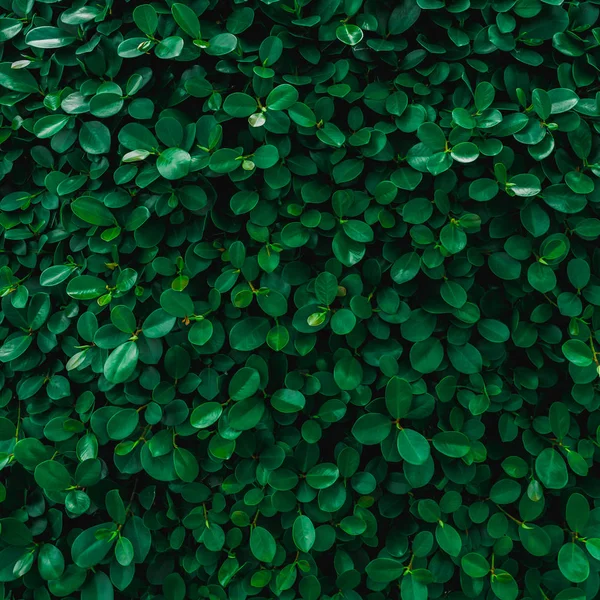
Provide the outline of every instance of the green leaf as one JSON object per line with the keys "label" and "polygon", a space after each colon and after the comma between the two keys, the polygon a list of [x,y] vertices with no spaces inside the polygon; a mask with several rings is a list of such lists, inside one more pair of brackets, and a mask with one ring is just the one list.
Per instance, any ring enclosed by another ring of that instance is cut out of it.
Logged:
{"label": "green leaf", "polygon": [[579,367],[586,367],[592,364],[594,357],[591,349],[589,345],[580,340],[574,339],[565,341],[562,346],[562,352],[569,362]]}
{"label": "green leaf", "polygon": [[33,339],[30,335],[18,335],[5,341],[0,349],[0,362],[5,363],[16,359],[25,353],[32,343]]}
{"label": "green leaf", "polygon": [[482,369],[482,359],[481,354],[477,348],[471,344],[469,342],[463,346],[459,346],[449,345],[447,349],[449,359],[454,368],[461,373],[472,375],[471,374],[479,373]]}
{"label": "green leaf", "polygon": [[71,554],[73,562],[79,567],[86,569],[93,567],[102,561],[112,549],[114,542],[114,538],[112,533],[117,529],[113,522],[106,522],[89,528],[80,533],[75,539],[71,547]]}
{"label": "green leaf", "polygon": [[298,100],[299,95],[297,90],[292,85],[286,84],[275,86],[269,93],[266,100],[266,105],[269,110],[278,111],[288,109],[295,105]]}
{"label": "green leaf", "polygon": [[127,437],[133,433],[137,427],[139,422],[139,413],[134,409],[122,409],[109,420],[107,424],[107,433],[111,439],[121,440]]}
{"label": "green leaf", "polygon": [[579,533],[583,531],[588,522],[590,514],[590,508],[587,499],[582,494],[576,493],[572,493],[567,502],[566,511],[566,517],[567,523],[571,530]]}
{"label": "green leaf", "polygon": [[393,35],[398,35],[407,31],[413,27],[419,18],[421,11],[420,5],[410,0],[401,0],[395,7],[390,16],[388,24],[389,33]]}
{"label": "green leaf", "polygon": [[223,105],[223,108],[227,114],[233,117],[247,117],[256,112],[257,108],[256,100],[247,94],[238,92],[233,93],[228,95]]}
{"label": "green leaf", "polygon": [[435,537],[437,542],[442,550],[451,556],[456,557],[460,554],[462,547],[462,541],[458,532],[449,523],[438,523],[435,532]]}
{"label": "green leaf", "polygon": [[415,252],[410,252],[412,253],[405,254],[393,263],[390,274],[392,279],[398,284],[401,284],[409,281],[415,278],[420,269],[420,260],[419,255]]}
{"label": "green leaf", "polygon": [[524,548],[533,556],[545,556],[549,554],[551,547],[551,540],[549,535],[541,528],[536,525],[530,524],[524,524],[519,527],[519,537]]}
{"label": "green leaf", "polygon": [[0,20],[0,42],[5,42],[15,37],[21,31],[23,27],[23,23],[17,19],[11,18],[4,18]]}
{"label": "green leaf", "polygon": [[158,19],[156,11],[152,5],[148,4],[143,4],[135,7],[133,11],[133,18],[136,25],[141,31],[147,35],[152,36],[156,31],[158,24]]}
{"label": "green leaf", "polygon": [[356,440],[362,444],[367,445],[373,445],[378,444],[388,437],[392,426],[392,422],[389,417],[376,413],[371,413],[360,416],[352,427],[352,433]]}
{"label": "green leaf", "polygon": [[271,563],[275,557],[276,549],[276,543],[271,533],[266,529],[260,526],[256,526],[251,530],[250,539],[250,549],[254,557],[258,560],[265,563]]}
{"label": "green leaf", "polygon": [[236,401],[242,400],[254,395],[260,386],[260,375],[257,370],[247,367],[243,367],[234,374],[229,383],[228,392],[230,398]]}
{"label": "green leaf", "polygon": [[366,523],[360,517],[354,516],[349,516],[342,519],[340,525],[340,529],[349,535],[356,536],[361,535],[365,532],[366,528]]}
{"label": "green leaf", "polygon": [[536,112],[541,120],[546,120],[551,115],[552,111],[552,102],[549,94],[544,90],[539,88],[533,89],[532,95],[533,107]]}
{"label": "green leaf", "polygon": [[83,124],[79,134],[79,142],[83,150],[91,154],[95,155],[108,153],[110,149],[111,139],[110,130],[102,123],[98,121],[93,121]]}
{"label": "green leaf", "polygon": [[162,177],[168,180],[176,180],[187,176],[190,170],[191,160],[190,154],[186,151],[179,148],[168,148],[159,154],[156,164],[158,171]]}
{"label": "green leaf", "polygon": [[434,448],[446,456],[454,458],[461,458],[467,455],[471,449],[471,443],[468,437],[461,432],[453,431],[439,432],[433,436],[432,441]]}
{"label": "green leaf", "polygon": [[288,114],[293,122],[302,127],[313,127],[316,123],[316,117],[313,111],[305,104],[301,102],[296,102],[288,108]]}
{"label": "green leaf", "polygon": [[489,108],[489,106],[493,103],[495,96],[495,90],[492,84],[486,81],[482,81],[477,84],[474,95],[475,108],[481,112]]}
{"label": "green leaf", "polygon": [[292,534],[293,540],[297,548],[302,552],[309,552],[315,543],[316,535],[314,526],[310,518],[304,515],[300,515],[295,520],[292,527]]}
{"label": "green leaf", "polygon": [[320,273],[315,281],[315,294],[317,298],[317,301],[328,306],[334,302],[338,292],[338,285],[337,278],[332,274],[328,272]]}
{"label": "green leaf", "polygon": [[69,296],[77,300],[88,300],[95,299],[107,292],[107,287],[104,281],[94,276],[86,275],[82,275],[74,278],[69,281],[66,291]]}
{"label": "green leaf", "polygon": [[233,405],[228,414],[229,424],[231,427],[240,431],[247,431],[254,428],[260,422],[265,410],[264,402],[260,398],[252,397],[240,401]]}
{"label": "green leaf", "polygon": [[257,168],[264,169],[268,169],[276,165],[279,160],[279,152],[276,146],[267,144],[256,149],[254,153],[253,160]]}
{"label": "green leaf", "polygon": [[600,555],[600,538],[587,538],[584,543],[586,548],[593,558],[597,560]]}
{"label": "green leaf", "polygon": [[521,174],[511,177],[508,183],[508,189],[516,195],[523,197],[530,197],[535,196],[541,192],[541,184],[539,180],[535,175],[529,174]]}
{"label": "green leaf", "polygon": [[186,449],[177,446],[174,451],[173,456],[175,471],[180,479],[186,482],[192,482],[199,476],[199,465],[194,455]]}
{"label": "green leaf", "polygon": [[158,58],[165,60],[177,58],[182,54],[184,47],[184,40],[178,36],[169,36],[161,41],[155,48],[155,53]]}
{"label": "green leaf", "polygon": [[433,151],[444,151],[446,144],[446,139],[444,134],[440,127],[436,124],[431,122],[427,122],[420,125],[417,134],[420,141]]}
{"label": "green leaf", "polygon": [[565,578],[571,582],[576,583],[581,583],[587,580],[590,574],[590,567],[588,559],[580,546],[575,542],[569,542],[562,546],[558,554],[558,564],[560,571]]}
{"label": "green leaf", "polygon": [[425,437],[418,432],[411,429],[402,428],[398,433],[397,440],[397,448],[400,455],[407,463],[418,466],[423,464],[430,458],[430,446]]}
{"label": "green leaf", "polygon": [[537,457],[535,461],[535,468],[537,476],[544,486],[549,489],[562,489],[567,485],[568,479],[568,474],[564,460],[560,454],[555,450],[551,448],[544,448]]}
{"label": "green leaf", "polygon": [[29,30],[25,38],[25,43],[30,46],[41,49],[55,49],[64,47],[73,43],[76,39],[76,35],[60,28],[51,26],[41,26]]}
{"label": "green leaf", "polygon": [[280,413],[289,414],[299,412],[303,409],[306,403],[306,398],[302,393],[296,390],[284,389],[279,389],[271,397],[271,403],[274,409]]}
{"label": "green leaf", "polygon": [[123,146],[129,150],[142,150],[153,151],[158,145],[157,140],[147,127],[138,123],[129,123],[119,130],[118,139]]}
{"label": "green leaf", "polygon": [[200,346],[205,345],[209,341],[212,336],[214,331],[214,327],[211,321],[204,319],[193,324],[189,331],[188,336],[190,343]]}
{"label": "green leaf", "polygon": [[364,35],[363,31],[358,26],[350,24],[345,23],[337,27],[335,34],[338,40],[345,44],[350,46],[354,46],[360,42],[363,39]]}
{"label": "green leaf", "polygon": [[104,206],[101,202],[90,196],[84,196],[74,201],[71,205],[71,209],[75,215],[84,221],[93,225],[104,226],[111,226],[116,223],[115,219],[110,210]]}
{"label": "green leaf", "polygon": [[128,341],[118,346],[108,357],[104,365],[104,375],[109,382],[114,383],[122,383],[128,380],[133,373],[137,365],[139,354],[139,348],[136,342]]}
{"label": "green leaf", "polygon": [[568,433],[570,426],[570,416],[568,408],[565,404],[559,402],[555,402],[550,406],[549,415],[550,427],[555,436],[561,441]]}
{"label": "green leaf", "polygon": [[257,349],[265,343],[266,336],[270,328],[268,320],[261,317],[249,317],[235,324],[232,328],[229,335],[229,341],[233,349],[241,351],[251,351]]}
{"label": "green leaf", "polygon": [[119,524],[124,524],[126,520],[126,509],[118,490],[110,490],[106,495],[105,500],[107,511],[114,521]]}
{"label": "green leaf", "polygon": [[[160,304],[165,313],[175,317],[184,317],[193,315],[194,309],[193,302],[189,295],[183,292],[179,292],[172,289],[167,289],[160,295]],[[163,315],[160,312],[157,318],[162,319]]]}
{"label": "green leaf", "polygon": [[427,374],[436,371],[443,361],[444,355],[443,347],[440,341],[434,337],[429,339],[417,342],[412,347],[410,351],[410,362],[413,369],[420,373]]}
{"label": "green leaf", "polygon": [[283,42],[278,36],[269,36],[262,41],[259,48],[259,58],[263,66],[268,66],[272,65],[279,60],[283,52]]}
{"label": "green leaf", "polygon": [[478,331],[482,337],[491,342],[496,343],[502,343],[508,341],[510,334],[509,328],[501,321],[494,319],[483,319],[477,322],[477,327]]}
{"label": "green leaf", "polygon": [[335,366],[333,374],[335,382],[341,390],[350,391],[356,389],[362,381],[363,373],[362,367],[356,359],[349,357],[345,357],[338,361]]}
{"label": "green leaf", "polygon": [[196,14],[190,7],[182,3],[175,3],[171,5],[171,11],[177,25],[188,35],[194,39],[199,39],[201,35],[200,23]]}
{"label": "green leaf", "polygon": [[211,38],[206,49],[206,53],[215,56],[223,56],[235,50],[238,44],[236,36],[230,33],[220,33]]}
{"label": "green leaf", "polygon": [[497,182],[488,178],[481,178],[472,182],[469,187],[469,196],[470,198],[479,202],[486,202],[495,198],[499,191],[499,188]]}
{"label": "green leaf", "polygon": [[39,573],[42,578],[47,581],[54,580],[60,578],[64,571],[65,567],[65,562],[63,553],[55,546],[46,542],[40,549],[37,558],[37,564]]}
{"label": "green leaf", "polygon": [[195,408],[192,413],[190,418],[190,422],[193,427],[200,429],[209,427],[217,421],[221,415],[223,411],[221,404],[214,402],[207,402]]}
{"label": "green leaf", "polygon": [[557,281],[556,276],[553,271],[549,266],[536,262],[529,266],[527,273],[527,279],[532,288],[543,294],[550,292],[556,287]]}
{"label": "green leaf", "polygon": [[56,265],[47,268],[42,273],[40,277],[40,285],[48,287],[58,285],[67,279],[74,272],[75,268],[74,266],[66,265]]}
{"label": "green leaf", "polygon": [[27,93],[27,94],[37,92],[39,87],[33,75],[27,69],[13,69],[11,62],[0,63],[0,86],[16,92]]}
{"label": "green leaf", "polygon": [[65,466],[60,463],[53,460],[47,460],[37,465],[34,472],[35,481],[39,486],[48,491],[62,491],[71,485],[71,476]]}
{"label": "green leaf", "polygon": [[410,411],[413,395],[412,386],[405,380],[398,377],[393,377],[387,382],[385,393],[385,400],[386,406],[391,416],[396,419],[404,418]]}
{"label": "green leaf", "polygon": [[133,334],[136,328],[136,321],[135,316],[129,308],[123,305],[116,305],[111,311],[110,315],[111,321],[116,328],[125,333],[129,333]]}
{"label": "green leaf", "polygon": [[210,158],[210,167],[214,172],[223,174],[224,173],[229,173],[235,170],[241,166],[241,161],[238,160],[239,154],[234,150],[226,148],[223,148],[216,151]]}
{"label": "green leaf", "polygon": [[81,596],[82,600],[114,600],[114,589],[110,579],[104,572],[99,572],[94,574],[82,589]]}
{"label": "green leaf", "polygon": [[127,521],[123,529],[123,535],[131,541],[134,549],[134,562],[138,563],[143,563],[149,552],[151,545],[151,534],[141,518],[136,516],[132,516]]}
{"label": "green leaf", "polygon": [[306,481],[310,487],[320,490],[331,487],[337,480],[339,476],[339,470],[337,466],[331,463],[322,463],[310,469],[306,476]]}
{"label": "green leaf", "polygon": [[449,280],[446,280],[442,285],[440,291],[440,295],[445,302],[454,308],[462,308],[467,301],[467,294],[463,287],[457,283]]}
{"label": "green leaf", "polygon": [[374,581],[380,583],[388,583],[400,578],[404,571],[404,565],[399,561],[389,558],[376,558],[370,562],[366,567],[366,574]]}
{"label": "green leaf", "polygon": [[33,130],[36,136],[41,139],[47,139],[57,134],[71,121],[71,117],[67,115],[49,115],[43,117],[35,122]]}
{"label": "green leaf", "polygon": [[496,569],[491,578],[491,586],[494,593],[499,600],[516,600],[519,594],[519,587],[511,574],[501,569]]}
{"label": "green leaf", "polygon": [[558,88],[547,91],[551,106],[551,114],[556,114],[563,113],[572,109],[579,103],[579,97],[573,91],[565,88]]}
{"label": "green leaf", "polygon": [[486,577],[490,570],[490,565],[486,558],[475,552],[472,552],[465,555],[461,558],[461,566],[464,572],[471,577],[476,578]]}
{"label": "green leaf", "polygon": [[145,337],[152,339],[163,337],[171,331],[176,321],[176,316],[172,316],[163,309],[159,308],[151,313],[144,321],[142,327],[142,331]]}
{"label": "green leaf", "polygon": [[360,176],[364,168],[364,162],[357,159],[348,159],[336,165],[333,170],[333,177],[336,184],[347,183],[354,180]]}
{"label": "green leaf", "polygon": [[453,159],[461,163],[470,163],[474,161],[478,158],[479,154],[479,149],[474,143],[470,142],[460,142],[454,146],[451,150],[451,155]]}
{"label": "green leaf", "polygon": [[443,227],[440,233],[440,240],[443,245],[450,254],[457,254],[465,248],[467,243],[467,235],[455,224],[451,223]]}
{"label": "green leaf", "polygon": [[543,194],[544,201],[553,209],[560,212],[568,214],[575,214],[581,212],[587,204],[587,200],[585,195],[574,193],[566,184],[553,184],[544,189]]}

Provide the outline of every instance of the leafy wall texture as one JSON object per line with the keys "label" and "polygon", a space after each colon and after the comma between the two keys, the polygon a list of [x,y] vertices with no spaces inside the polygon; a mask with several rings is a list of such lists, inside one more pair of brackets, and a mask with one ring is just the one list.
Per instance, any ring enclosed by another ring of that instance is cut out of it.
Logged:
{"label": "leafy wall texture", "polygon": [[594,600],[600,592],[599,374],[600,331],[600,95],[600,10],[596,1],[528,0],[195,0],[186,2],[0,0],[0,469],[0,597],[7,600],[212,599]]}

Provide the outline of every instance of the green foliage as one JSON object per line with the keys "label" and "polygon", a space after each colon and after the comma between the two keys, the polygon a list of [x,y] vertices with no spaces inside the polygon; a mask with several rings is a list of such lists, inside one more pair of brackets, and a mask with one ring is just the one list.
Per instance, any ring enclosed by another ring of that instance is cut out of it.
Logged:
{"label": "green foliage", "polygon": [[596,2],[424,0],[194,0],[188,2],[0,0],[0,598],[26,600],[198,599],[368,600],[401,599],[592,600],[600,595],[600,495],[595,458],[599,444],[600,240],[600,141],[600,10]]}

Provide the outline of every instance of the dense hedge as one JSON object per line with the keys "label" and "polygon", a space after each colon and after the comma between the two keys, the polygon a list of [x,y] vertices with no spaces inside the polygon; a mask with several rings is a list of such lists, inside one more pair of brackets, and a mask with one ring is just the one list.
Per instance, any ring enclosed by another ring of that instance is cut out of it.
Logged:
{"label": "dense hedge", "polygon": [[591,600],[600,594],[600,518],[598,468],[600,313],[600,141],[600,10],[596,3],[553,0],[199,0],[186,2],[0,0],[0,226],[0,362],[0,598],[22,600],[135,598],[241,600],[248,598],[380,600],[472,599]]}

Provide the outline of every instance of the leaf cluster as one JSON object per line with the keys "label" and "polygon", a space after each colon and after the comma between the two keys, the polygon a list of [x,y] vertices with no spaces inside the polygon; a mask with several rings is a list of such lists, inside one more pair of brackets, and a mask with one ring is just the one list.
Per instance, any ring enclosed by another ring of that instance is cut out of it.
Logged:
{"label": "leaf cluster", "polygon": [[600,594],[600,491],[595,475],[600,422],[600,250],[600,140],[600,9],[596,3],[555,0],[161,0],[155,2],[0,0],[0,598],[29,600],[198,599],[368,600],[401,599],[593,600]]}

